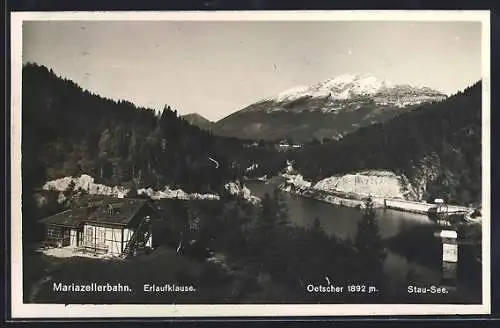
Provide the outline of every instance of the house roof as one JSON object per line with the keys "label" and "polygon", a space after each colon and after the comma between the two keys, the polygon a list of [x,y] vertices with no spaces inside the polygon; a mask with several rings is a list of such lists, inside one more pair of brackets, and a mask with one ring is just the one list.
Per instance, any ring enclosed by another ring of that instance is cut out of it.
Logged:
{"label": "house roof", "polygon": [[105,200],[99,203],[91,213],[84,221],[87,222],[110,224],[127,225],[144,205],[148,202],[146,199],[112,199],[110,200]]}
{"label": "house roof", "polygon": [[64,211],[43,219],[39,221],[45,224],[58,225],[72,227],[76,227],[84,222],[121,225],[127,225],[144,205],[149,201],[145,199],[110,198],[112,199],[104,199],[94,202],[89,202],[87,206],[81,206]]}
{"label": "house roof", "polygon": [[75,228],[82,224],[84,220],[88,215],[87,208],[77,208],[73,209],[70,209],[42,219],[39,221],[48,225],[58,225],[62,226]]}

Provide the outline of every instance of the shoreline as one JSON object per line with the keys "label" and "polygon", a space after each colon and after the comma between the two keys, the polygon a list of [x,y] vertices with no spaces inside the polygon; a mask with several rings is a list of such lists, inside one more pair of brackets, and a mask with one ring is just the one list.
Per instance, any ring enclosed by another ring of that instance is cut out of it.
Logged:
{"label": "shoreline", "polygon": [[[277,188],[282,191],[287,192],[291,194],[311,199],[328,203],[334,205],[350,207],[360,207],[364,204],[364,200],[344,198],[331,194],[314,189],[310,188],[301,188],[297,190],[297,187],[287,186],[281,183]],[[374,202],[374,207],[381,207],[380,202],[376,202],[373,198]],[[320,195],[317,193],[324,193],[324,195]]]}
{"label": "shoreline", "polygon": [[[357,194],[352,194],[352,198],[342,197],[338,195],[341,193],[330,192],[309,187],[299,187],[285,182],[277,186],[279,190],[303,197],[320,201],[335,205],[359,208],[363,206],[368,196]],[[431,208],[435,208],[436,204],[412,201],[403,199],[390,198],[372,197],[374,208],[383,208],[425,215],[429,215]],[[455,214],[465,214],[471,211],[471,208],[455,205],[447,205],[447,213],[452,215]]]}

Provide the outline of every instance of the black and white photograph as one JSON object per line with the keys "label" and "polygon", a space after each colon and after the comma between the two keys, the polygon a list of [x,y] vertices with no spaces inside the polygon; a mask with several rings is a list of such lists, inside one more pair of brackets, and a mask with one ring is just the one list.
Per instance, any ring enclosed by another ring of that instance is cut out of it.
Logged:
{"label": "black and white photograph", "polygon": [[13,313],[22,317],[149,316],[186,316],[438,314],[481,314],[489,312],[490,291],[489,236],[490,223],[489,114],[489,13],[478,11],[340,12],[232,12],[12,13],[12,24],[12,191],[11,244]]}

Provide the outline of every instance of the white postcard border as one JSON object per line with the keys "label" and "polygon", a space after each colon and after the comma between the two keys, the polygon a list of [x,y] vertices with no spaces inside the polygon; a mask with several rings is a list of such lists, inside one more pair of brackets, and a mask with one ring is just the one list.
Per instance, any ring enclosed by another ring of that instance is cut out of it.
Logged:
{"label": "white postcard border", "polygon": [[[490,265],[490,80],[490,11],[456,11],[284,11],[191,12],[11,12],[11,263],[11,314],[14,319],[31,318],[121,318],[154,317],[228,317],[337,316],[410,315],[481,314],[489,314],[491,310],[490,299],[491,270]],[[482,174],[483,222],[482,228],[483,238],[482,259],[483,257],[482,305],[420,304],[307,304],[223,305],[172,305],[168,304],[98,305],[30,304],[23,303],[22,262],[21,179],[21,83],[22,61],[22,23],[27,20],[131,20],[156,21],[161,20],[184,21],[309,21],[313,20],[332,21],[476,21],[482,23],[482,86],[483,90],[482,107]]]}

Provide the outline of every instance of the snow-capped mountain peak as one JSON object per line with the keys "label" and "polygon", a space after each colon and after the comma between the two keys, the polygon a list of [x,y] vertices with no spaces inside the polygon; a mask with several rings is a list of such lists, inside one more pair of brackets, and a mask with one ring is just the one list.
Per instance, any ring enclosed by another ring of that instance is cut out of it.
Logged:
{"label": "snow-capped mountain peak", "polygon": [[222,135],[252,139],[278,140],[291,137],[294,141],[302,142],[315,138],[320,141],[322,138],[339,139],[361,127],[386,121],[416,108],[421,104],[441,101],[447,97],[444,93],[425,87],[420,87],[403,84],[395,84],[389,81],[380,79],[369,73],[347,73],[310,85],[291,88],[274,96],[260,100],[240,110],[217,122],[212,130]]}
{"label": "snow-capped mountain peak", "polygon": [[282,92],[275,97],[278,101],[284,100],[294,95],[306,94],[308,91],[310,87],[311,86],[296,86],[298,87],[293,87],[289,89]]}
{"label": "snow-capped mountain peak", "polygon": [[392,84],[390,82],[378,79],[370,73],[357,73],[355,74],[347,73],[338,76],[332,79],[326,81],[325,85],[339,86],[352,84],[362,90],[364,89],[368,90],[378,89],[383,86],[391,86]]}
{"label": "snow-capped mountain peak", "polygon": [[343,93],[354,94],[372,94],[378,92],[382,88],[386,87],[390,84],[385,81],[380,80],[371,74],[366,73],[364,74],[344,74],[337,77],[324,83],[322,83],[324,87],[331,89],[340,88],[344,88]]}
{"label": "snow-capped mountain peak", "polygon": [[403,86],[396,85],[390,81],[378,79],[373,75],[369,73],[348,73],[308,86],[304,86],[294,87],[283,92],[274,97],[266,99],[281,102],[293,101],[302,98],[326,98],[332,100],[345,100],[367,96],[371,96],[390,95],[394,98],[406,97],[408,92],[413,94],[424,93],[430,93],[434,95],[439,95],[443,93],[425,87]]}

